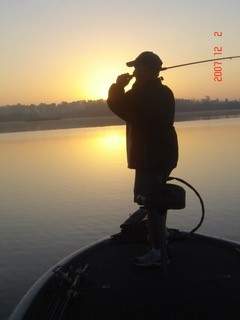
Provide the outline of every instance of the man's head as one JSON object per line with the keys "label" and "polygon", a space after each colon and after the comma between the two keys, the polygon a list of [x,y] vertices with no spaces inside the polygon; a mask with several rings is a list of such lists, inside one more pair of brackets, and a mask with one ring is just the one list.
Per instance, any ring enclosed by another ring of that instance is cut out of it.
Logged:
{"label": "man's head", "polygon": [[133,74],[136,78],[137,81],[145,82],[146,81],[157,78],[161,69],[162,65],[162,62],[158,55],[154,54],[155,53],[148,51],[144,51],[146,52],[143,52],[134,60],[126,63],[127,66],[136,68],[135,69],[133,73]]}

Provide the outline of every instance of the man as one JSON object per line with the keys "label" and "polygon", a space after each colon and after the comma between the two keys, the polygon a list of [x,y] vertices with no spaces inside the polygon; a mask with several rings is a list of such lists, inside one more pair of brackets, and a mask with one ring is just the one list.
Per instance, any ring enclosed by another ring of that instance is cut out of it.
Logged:
{"label": "man", "polygon": [[[162,84],[162,78],[158,78],[162,66],[162,62],[159,56],[149,51],[144,51],[136,59],[127,63],[127,66],[135,68],[133,75],[127,73],[118,76],[116,83],[112,84],[109,90],[107,102],[110,109],[118,116],[126,122],[127,152],[128,168],[135,169],[134,202],[138,202],[142,199],[146,199],[152,195],[157,189],[160,183],[166,183],[168,177],[173,169],[177,166],[178,156],[178,144],[177,137],[174,126],[175,102],[174,96],[171,90],[166,86]],[[149,233],[152,249],[143,256],[136,259],[136,264],[142,266],[162,265],[163,244],[166,240],[166,210],[152,206],[148,209]],[[124,87],[129,83],[133,76],[137,79],[130,90],[125,92]]]}

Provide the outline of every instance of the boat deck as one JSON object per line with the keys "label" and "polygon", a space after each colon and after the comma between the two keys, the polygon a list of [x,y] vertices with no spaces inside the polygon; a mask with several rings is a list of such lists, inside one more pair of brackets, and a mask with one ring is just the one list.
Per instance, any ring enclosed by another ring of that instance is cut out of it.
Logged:
{"label": "boat deck", "polygon": [[[107,238],[75,253],[61,262],[58,266],[50,269],[31,289],[19,305],[11,320],[69,320],[82,319],[86,320],[107,319],[155,319],[172,320],[189,319],[193,320],[206,319],[238,319],[240,315],[239,307],[240,303],[240,248],[239,244],[197,234],[190,235],[182,232],[173,232],[169,246],[171,261],[166,275],[160,267],[145,268],[135,266],[133,262],[135,257],[142,255],[150,248],[148,242],[129,243],[121,243],[111,238]],[[79,275],[78,271],[87,264],[89,269]],[[72,283],[78,283],[74,288]]]}
{"label": "boat deck", "polygon": [[88,290],[78,299],[74,303],[66,319],[73,319],[77,317],[84,319],[96,319],[102,316],[111,316],[115,319],[124,319],[131,316],[132,319],[156,319],[156,315],[160,319],[221,319],[225,317],[229,319],[230,314],[235,310],[240,314],[238,308],[240,301],[240,254],[237,247],[225,244],[220,241],[213,241],[209,238],[194,235],[194,237],[179,241],[175,241],[170,244],[171,254],[171,262],[168,267],[168,275],[164,274],[160,267],[148,268],[138,267],[133,264],[134,257],[144,254],[150,247],[146,244],[118,244],[111,239],[80,261],[89,264],[88,277],[98,288]]}

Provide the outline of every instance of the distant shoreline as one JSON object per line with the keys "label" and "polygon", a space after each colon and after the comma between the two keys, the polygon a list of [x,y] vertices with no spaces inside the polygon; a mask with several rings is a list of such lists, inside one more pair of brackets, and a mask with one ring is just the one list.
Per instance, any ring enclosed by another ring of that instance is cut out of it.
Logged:
{"label": "distant shoreline", "polygon": [[[14,121],[0,122],[0,133],[5,133],[26,131],[49,130],[64,129],[73,128],[96,127],[106,126],[121,125],[125,125],[125,122],[115,116],[111,116],[107,117],[92,117],[70,118],[55,120],[48,120],[26,121]],[[181,121],[202,120],[222,118],[227,118],[231,117],[240,116],[240,110],[232,109],[228,110],[199,111],[191,112],[185,112],[177,113],[175,117],[175,122]]]}

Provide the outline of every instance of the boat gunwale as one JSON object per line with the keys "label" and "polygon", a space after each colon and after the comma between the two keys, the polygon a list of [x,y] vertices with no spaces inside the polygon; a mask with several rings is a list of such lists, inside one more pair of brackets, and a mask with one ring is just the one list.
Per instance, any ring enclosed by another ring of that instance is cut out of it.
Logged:
{"label": "boat gunwale", "polygon": [[109,236],[107,236],[91,243],[77,250],[60,260],[46,271],[38,278],[24,295],[18,303],[11,314],[8,320],[17,320],[24,319],[29,309],[29,307],[39,293],[53,276],[53,270],[60,266],[66,265],[72,262],[81,254],[87,253],[93,250],[109,241]]}

